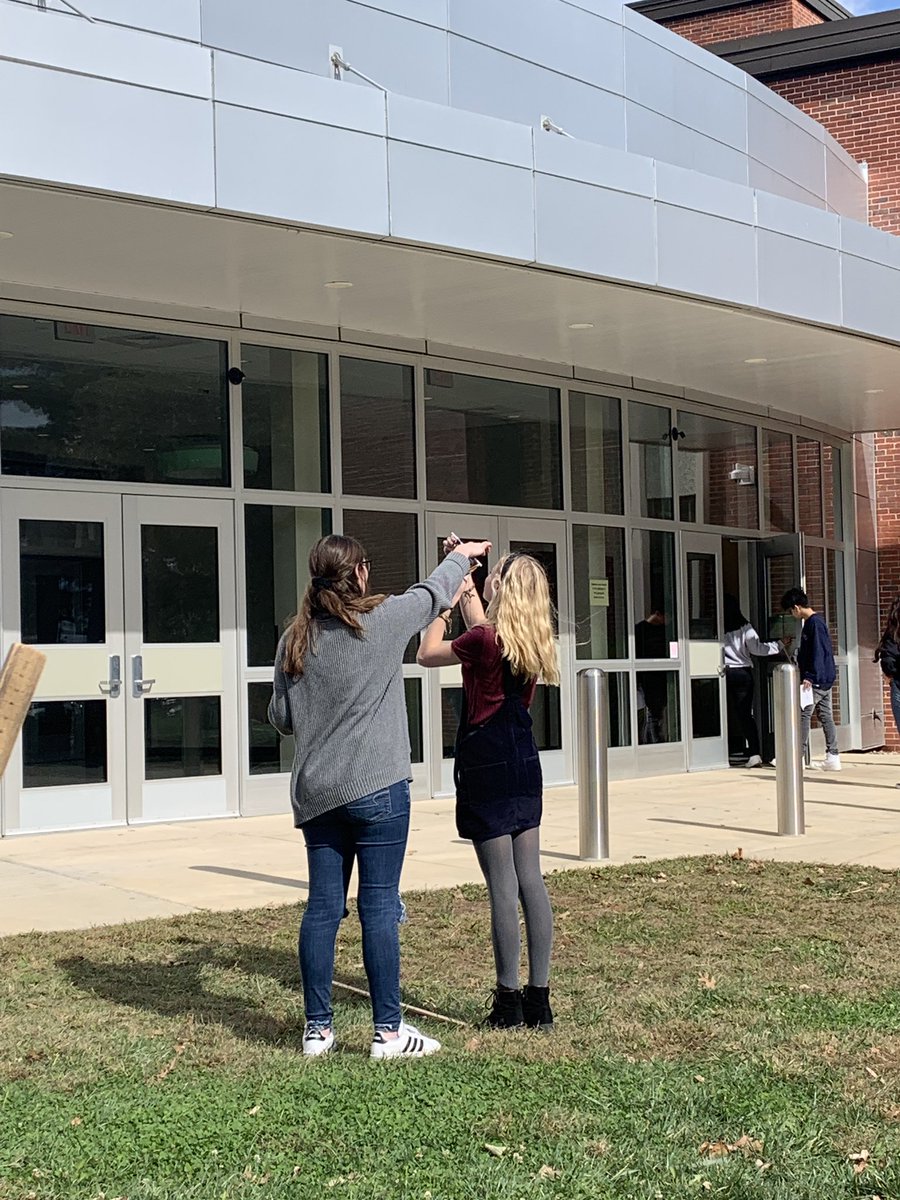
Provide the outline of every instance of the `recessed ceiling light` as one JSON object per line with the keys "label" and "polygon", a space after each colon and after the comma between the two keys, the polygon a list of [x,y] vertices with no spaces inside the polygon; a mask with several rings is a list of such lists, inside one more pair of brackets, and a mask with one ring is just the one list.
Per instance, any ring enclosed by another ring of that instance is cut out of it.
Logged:
{"label": "recessed ceiling light", "polygon": [[15,383],[11,385],[13,390],[28,390],[29,385],[24,383]]}
{"label": "recessed ceiling light", "polygon": [[884,389],[880,388],[874,388],[870,389],[866,389],[864,394],[868,395],[872,395],[883,394]]}
{"label": "recessed ceiling light", "polygon": [[325,288],[335,290],[348,289],[353,287],[352,282],[344,280],[337,280],[324,283]]}
{"label": "recessed ceiling light", "polygon": [[577,322],[569,324],[568,329],[578,331],[594,329],[594,324],[589,322]]}
{"label": "recessed ceiling light", "polygon": [[0,239],[11,239],[14,235],[11,231],[4,231],[0,230]]}
{"label": "recessed ceiling light", "polygon": [[764,357],[752,357],[744,360],[744,364],[753,365],[766,364],[768,361],[768,359]]}

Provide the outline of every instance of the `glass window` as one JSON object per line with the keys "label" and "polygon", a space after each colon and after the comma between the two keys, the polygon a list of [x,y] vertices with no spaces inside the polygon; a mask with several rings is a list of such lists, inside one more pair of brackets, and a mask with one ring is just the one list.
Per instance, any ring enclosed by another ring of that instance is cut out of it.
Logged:
{"label": "glass window", "polygon": [[328,492],[330,488],[328,384],[328,360],[326,355],[274,347],[243,345],[241,363],[245,376],[242,386],[243,456],[244,481],[247,488],[318,492]]}
{"label": "glass window", "polygon": [[576,654],[578,659],[625,658],[628,654],[626,594],[625,530],[618,528],[575,525],[573,531],[574,588],[576,632]]}
{"label": "glass window", "polygon": [[[417,518],[415,514],[364,510],[345,510],[343,520],[345,533],[361,542],[371,563],[368,589],[373,593],[397,594],[405,591],[418,580],[418,537]],[[415,662],[417,639],[413,637],[404,656],[404,662]]]}
{"label": "glass window", "polygon": [[102,644],[106,639],[105,612],[104,533],[102,522],[43,520],[21,520],[19,524],[20,566],[21,637],[24,643],[45,645],[77,643]]}
{"label": "glass window", "polygon": [[839,541],[843,540],[842,479],[841,452],[839,448],[825,443],[822,448],[822,458],[825,538]]}
{"label": "glass window", "polygon": [[805,569],[805,590],[809,599],[810,606],[824,617],[826,616],[826,601],[824,558],[825,551],[821,548],[807,544],[804,551]]}
{"label": "glass window", "polygon": [[623,488],[621,426],[621,405],[617,397],[571,392],[569,396],[571,464],[572,476],[572,508],[578,511],[617,514],[623,514]]}
{"label": "glass window", "polygon": [[347,358],[340,359],[342,469],[344,494],[355,495],[412,498],[416,496],[415,419],[414,406],[414,373],[412,367],[399,364]]}
{"label": "glass window", "polygon": [[561,505],[560,399],[558,390],[548,387],[427,369],[425,404],[428,492],[429,499],[463,503],[558,509]]}
{"label": "glass window", "polygon": [[679,412],[677,418],[679,434],[675,459],[679,501],[679,514],[682,521],[719,526],[743,528],[758,528],[758,501],[756,428],[689,412]]}
{"label": "glass window", "polygon": [[795,527],[793,476],[792,440],[791,435],[771,430],[763,430],[763,462],[762,466],[764,497],[765,528],[767,532],[793,532]]}
{"label": "glass window", "polygon": [[638,718],[638,740],[641,745],[678,742],[681,738],[677,671],[637,671],[636,678]]}
{"label": "glass window", "polygon": [[691,640],[719,641],[718,625],[717,564],[716,555],[707,553],[688,552],[685,557],[685,570],[687,578],[688,635]]}
{"label": "glass window", "polygon": [[721,736],[720,688],[718,678],[692,678],[690,682],[691,694],[692,733],[694,739],[705,738],[717,738]]}
{"label": "glass window", "polygon": [[632,512],[636,515],[660,519],[672,519],[674,514],[672,491],[671,413],[669,408],[630,401],[628,408],[629,438],[629,456]]}
{"label": "glass window", "polygon": [[411,759],[412,763],[424,763],[424,741],[422,707],[422,681],[420,677],[406,677],[404,683]]}
{"label": "glass window", "polygon": [[272,684],[263,682],[253,682],[248,685],[249,774],[254,775],[288,773],[292,768],[294,749],[294,738],[281,736],[268,721],[268,708],[272,695]]}
{"label": "glass window", "polygon": [[666,659],[677,656],[678,623],[674,541],[674,534],[663,531],[633,530],[632,543],[635,633],[635,657],[639,659]]}
{"label": "glass window", "polygon": [[23,787],[30,788],[106,783],[108,779],[106,700],[91,700],[41,701],[31,705],[25,720],[22,735],[23,763]]}
{"label": "glass window", "polygon": [[608,694],[608,746],[612,748],[631,745],[631,721],[629,676],[623,672],[612,672],[607,674]]}
{"label": "glass window", "polygon": [[819,537],[823,536],[822,499],[821,442],[800,437],[797,441],[797,474],[799,514],[799,530],[809,536]]}
{"label": "glass window", "polygon": [[145,779],[152,780],[218,775],[222,774],[220,697],[216,696],[153,698],[144,701],[145,731]]}
{"label": "glass window", "polygon": [[539,751],[560,750],[562,745],[561,730],[561,709],[559,688],[542,684],[538,684],[530,710],[533,723],[533,732],[536,746]]}
{"label": "glass window", "polygon": [[169,484],[224,485],[229,484],[226,360],[225,342],[69,322],[0,315],[0,423],[3,474]]}
{"label": "glass window", "polygon": [[844,555],[842,551],[826,550],[827,594],[826,619],[835,654],[845,654],[847,649],[846,628],[846,611],[844,577]]}
{"label": "glass window", "polygon": [[247,605],[247,661],[250,666],[272,666],[278,641],[289,619],[296,613],[299,601],[308,583],[308,557],[310,549],[319,538],[331,532],[331,512],[327,509],[249,504],[245,507],[245,570]]}
{"label": "glass window", "polygon": [[148,643],[214,643],[220,641],[218,555],[218,529],[206,526],[141,525],[142,571],[143,642]]}

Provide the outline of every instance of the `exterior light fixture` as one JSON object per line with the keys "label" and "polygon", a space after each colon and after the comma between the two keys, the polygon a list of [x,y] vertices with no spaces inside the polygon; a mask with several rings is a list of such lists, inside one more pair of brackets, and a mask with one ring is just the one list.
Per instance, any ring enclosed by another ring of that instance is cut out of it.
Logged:
{"label": "exterior light fixture", "polygon": [[546,132],[551,132],[563,137],[569,138],[573,137],[567,131],[558,125],[547,115],[542,115],[540,119],[540,127]]}
{"label": "exterior light fixture", "polygon": [[768,359],[764,357],[752,357],[744,360],[744,363],[748,365],[755,365],[766,364],[768,361]]}
{"label": "exterior light fixture", "polygon": [[569,330],[580,331],[589,330],[594,328],[594,324],[590,322],[575,322],[568,325]]}
{"label": "exterior light fixture", "polygon": [[755,482],[755,470],[752,465],[746,464],[735,463],[733,468],[729,473],[729,479],[737,483],[738,486],[752,486]]}
{"label": "exterior light fixture", "polygon": [[327,282],[323,285],[326,289],[335,290],[349,289],[353,287],[353,283],[345,280],[336,280]]}

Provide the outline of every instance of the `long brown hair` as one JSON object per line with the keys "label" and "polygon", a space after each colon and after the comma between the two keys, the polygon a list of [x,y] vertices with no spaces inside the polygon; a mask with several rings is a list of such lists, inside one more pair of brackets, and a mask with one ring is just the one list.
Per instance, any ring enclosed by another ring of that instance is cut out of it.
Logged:
{"label": "long brown hair", "polygon": [[560,678],[552,620],[552,612],[547,575],[542,565],[532,556],[522,553],[514,553],[503,557],[498,564],[498,573],[494,593],[487,610],[486,619],[495,628],[503,657],[507,659],[514,675],[540,680],[558,687]]}
{"label": "long brown hair", "polygon": [[311,577],[296,614],[288,626],[283,663],[284,672],[296,677],[302,676],[307,652],[315,652],[316,622],[327,617],[337,619],[357,637],[363,637],[363,627],[358,616],[369,612],[384,601],[384,595],[367,595],[357,578],[356,568],[366,561],[366,551],[356,539],[341,535],[328,535],[315,543],[310,552],[308,562]]}
{"label": "long brown hair", "polygon": [[894,599],[889,610],[887,622],[875,652],[873,661],[878,662],[882,656],[887,641],[891,641],[900,646],[900,595]]}

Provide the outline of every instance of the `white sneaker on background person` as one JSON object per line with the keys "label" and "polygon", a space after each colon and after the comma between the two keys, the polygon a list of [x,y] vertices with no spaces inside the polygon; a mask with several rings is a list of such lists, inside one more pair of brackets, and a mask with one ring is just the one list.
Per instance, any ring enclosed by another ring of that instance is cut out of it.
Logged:
{"label": "white sneaker on background person", "polygon": [[442,1049],[440,1042],[423,1034],[414,1026],[401,1022],[396,1037],[392,1038],[377,1030],[371,1046],[370,1057],[376,1059],[422,1057],[430,1055]]}
{"label": "white sneaker on background person", "polygon": [[826,753],[825,758],[820,761],[813,762],[809,765],[811,770],[822,771],[842,771],[842,766],[839,754],[830,754]]}
{"label": "white sneaker on background person", "polygon": [[750,769],[761,767],[763,761],[760,755],[753,755],[747,760],[746,767]]}

